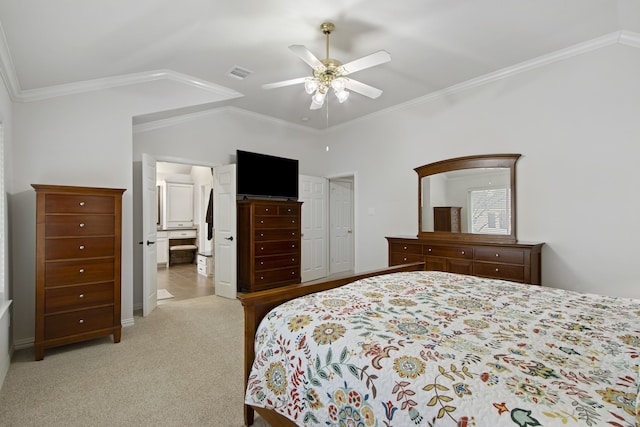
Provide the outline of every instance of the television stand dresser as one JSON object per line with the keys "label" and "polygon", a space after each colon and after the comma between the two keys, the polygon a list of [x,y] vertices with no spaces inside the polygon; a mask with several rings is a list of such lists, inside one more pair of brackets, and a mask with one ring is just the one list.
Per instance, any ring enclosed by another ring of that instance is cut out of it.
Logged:
{"label": "television stand dresser", "polygon": [[295,201],[268,199],[243,199],[237,201],[237,276],[238,290],[242,292],[250,292],[292,284],[301,283],[301,208],[302,202]]}

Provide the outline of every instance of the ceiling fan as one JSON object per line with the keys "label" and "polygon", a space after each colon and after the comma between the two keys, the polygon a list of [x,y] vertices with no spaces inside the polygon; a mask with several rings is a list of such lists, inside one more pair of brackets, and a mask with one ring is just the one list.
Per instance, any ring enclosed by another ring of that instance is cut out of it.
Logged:
{"label": "ceiling fan", "polygon": [[328,92],[331,87],[341,104],[349,97],[349,90],[373,99],[377,98],[382,94],[381,90],[348,77],[352,73],[390,61],[392,57],[384,49],[344,64],[337,60],[329,57],[329,36],[335,28],[334,23],[326,22],[319,26],[326,38],[326,59],[320,60],[303,45],[292,45],[288,48],[312,68],[312,76],[293,79],[263,85],[263,89],[270,89],[297,84],[304,83],[305,91],[309,94],[313,94],[310,110],[321,109]]}

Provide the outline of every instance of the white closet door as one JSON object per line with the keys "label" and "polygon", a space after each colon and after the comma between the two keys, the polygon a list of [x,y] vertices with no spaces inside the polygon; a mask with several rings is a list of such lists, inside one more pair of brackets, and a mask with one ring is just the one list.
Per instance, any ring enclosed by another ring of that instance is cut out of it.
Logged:
{"label": "white closet door", "polygon": [[328,266],[327,259],[328,255],[328,182],[327,178],[300,175],[299,182],[300,193],[299,200],[303,202],[302,209],[301,281],[305,282],[318,279],[327,276]]}
{"label": "white closet door", "polygon": [[331,249],[330,247],[331,258],[330,273],[334,274],[342,272],[350,271],[354,269],[354,246],[353,223],[353,182],[348,180],[331,180],[330,188],[331,194],[330,198],[331,222]]}
{"label": "white closet door", "polygon": [[214,171],[215,178],[214,187],[214,254],[215,271],[214,280],[215,294],[222,297],[235,299],[237,295],[237,254],[236,225],[237,221],[236,214],[236,164],[231,164],[224,166],[216,167]]}

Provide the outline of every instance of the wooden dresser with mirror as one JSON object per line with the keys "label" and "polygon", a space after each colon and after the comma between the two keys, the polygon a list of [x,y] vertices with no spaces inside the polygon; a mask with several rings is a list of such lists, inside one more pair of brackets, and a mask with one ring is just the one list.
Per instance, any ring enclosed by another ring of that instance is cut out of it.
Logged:
{"label": "wooden dresser with mirror", "polygon": [[[461,157],[429,164],[415,168],[418,175],[418,236],[388,236],[389,266],[418,261],[425,261],[425,269],[472,275],[538,285],[541,283],[541,249],[544,243],[532,243],[518,242],[516,236],[516,199],[515,170],[520,154],[498,154]],[[445,226],[441,225],[443,216],[449,216]]]}

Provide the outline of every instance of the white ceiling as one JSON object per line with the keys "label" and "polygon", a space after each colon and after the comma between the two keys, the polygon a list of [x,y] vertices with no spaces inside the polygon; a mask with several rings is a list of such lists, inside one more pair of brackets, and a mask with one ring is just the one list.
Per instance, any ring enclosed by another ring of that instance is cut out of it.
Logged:
{"label": "white ceiling", "polygon": [[[396,106],[522,63],[621,31],[636,37],[640,34],[640,0],[400,0],[233,0],[0,0],[0,21],[7,43],[0,52],[3,74],[14,96],[27,98],[36,94],[59,93],[72,89],[85,90],[97,82],[104,86],[153,80],[153,76],[178,80],[191,90],[217,90],[220,86],[239,92],[244,96],[219,103],[208,103],[194,96],[193,106],[136,118],[138,123],[222,106],[232,106],[305,126],[321,129]],[[382,49],[391,54],[391,62],[354,73],[350,77],[383,90],[382,97],[373,100],[354,93],[344,105],[330,97],[328,117],[326,109],[309,111],[310,98],[299,85],[269,90],[261,89],[263,84],[310,75],[310,67],[288,49],[289,44],[303,44],[321,60],[325,53],[325,39],[319,28],[323,21],[331,21],[337,26],[330,39],[330,56],[345,63]],[[253,71],[249,78],[239,80],[227,74],[234,65]]]}

